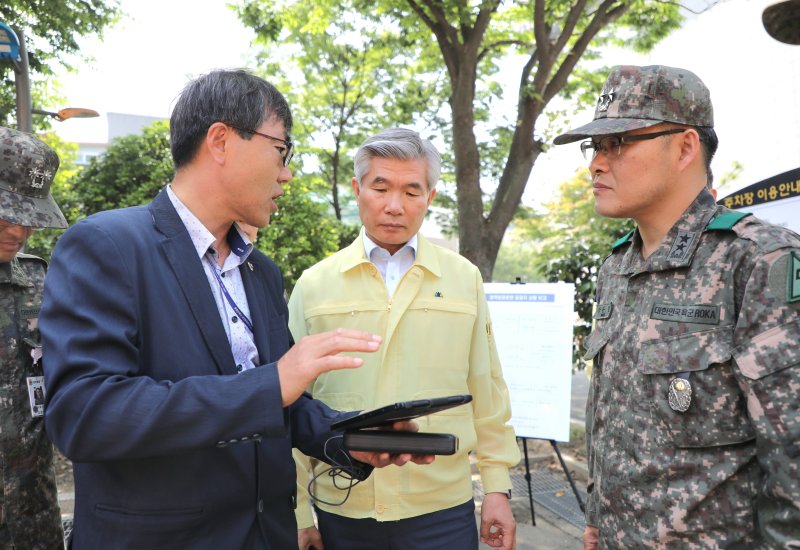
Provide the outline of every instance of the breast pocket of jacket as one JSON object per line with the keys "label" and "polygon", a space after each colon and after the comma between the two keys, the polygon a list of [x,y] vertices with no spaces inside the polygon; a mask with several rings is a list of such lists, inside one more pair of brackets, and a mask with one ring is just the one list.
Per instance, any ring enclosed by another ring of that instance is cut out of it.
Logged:
{"label": "breast pocket of jacket", "polygon": [[[464,384],[477,314],[476,303],[447,297],[437,298],[416,299],[410,305],[404,315],[403,322],[398,326],[395,336],[401,341],[416,341],[418,345],[411,351],[421,373],[433,368],[447,379],[438,381],[453,387],[459,380]],[[448,370],[453,371],[453,379],[448,375],[443,374]]]}
{"label": "breast pocket of jacket", "polygon": [[[718,329],[687,334],[667,339],[643,342],[639,357],[638,366],[646,385],[644,394],[650,401],[654,416],[677,447],[694,448],[731,445],[752,440],[755,436],[755,430],[747,414],[745,397],[737,383],[732,364],[733,343],[732,326]],[[691,390],[688,408],[682,412],[673,408],[675,400],[670,404],[671,384],[676,384],[686,392],[687,385]],[[684,372],[685,381],[678,376]]]}

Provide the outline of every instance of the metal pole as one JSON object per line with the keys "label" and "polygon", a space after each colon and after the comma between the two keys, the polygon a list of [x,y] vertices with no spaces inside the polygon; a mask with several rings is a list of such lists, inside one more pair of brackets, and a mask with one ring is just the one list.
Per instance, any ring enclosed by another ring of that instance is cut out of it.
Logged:
{"label": "metal pole", "polygon": [[529,503],[531,512],[531,521],[533,526],[536,526],[534,506],[534,503],[532,495],[531,478],[528,456],[527,442],[527,438],[522,437],[524,453],[525,469],[526,470],[525,477],[527,483]]}
{"label": "metal pole", "polygon": [[556,441],[554,440],[550,440],[551,445],[555,451],[557,455],[559,461],[571,487],[576,498],[578,502],[581,512],[585,513],[585,507],[577,488],[572,477],[569,472],[568,468],[561,454]]}
{"label": "metal pole", "polygon": [[17,129],[23,132],[32,132],[32,103],[30,85],[28,57],[23,30],[17,28],[13,28],[19,40],[19,53],[20,61],[14,61],[17,113]]}

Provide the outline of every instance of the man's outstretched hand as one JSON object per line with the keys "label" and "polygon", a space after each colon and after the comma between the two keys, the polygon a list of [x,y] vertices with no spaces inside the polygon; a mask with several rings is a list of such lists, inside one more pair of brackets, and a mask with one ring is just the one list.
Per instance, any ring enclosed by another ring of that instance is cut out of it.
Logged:
{"label": "man's outstretched hand", "polygon": [[380,336],[365,332],[346,329],[335,330],[304,337],[289,350],[278,362],[277,367],[281,390],[282,403],[284,407],[291,405],[320,374],[334,370],[359,367],[364,363],[361,358],[341,354],[345,352],[374,352],[379,348],[382,340]]}

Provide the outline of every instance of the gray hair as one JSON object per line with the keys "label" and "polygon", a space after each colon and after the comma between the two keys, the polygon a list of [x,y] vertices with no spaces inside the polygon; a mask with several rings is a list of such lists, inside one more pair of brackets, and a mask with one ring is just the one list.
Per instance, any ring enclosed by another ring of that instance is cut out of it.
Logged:
{"label": "gray hair", "polygon": [[[170,120],[170,139],[173,162],[176,170],[192,161],[210,126],[216,122],[223,122],[243,130],[256,130],[267,118],[274,117],[282,122],[288,134],[291,130],[293,121],[290,109],[285,98],[272,84],[242,69],[216,70],[201,76],[187,84],[174,107]],[[245,139],[252,139],[252,134],[236,129],[237,133]]]}
{"label": "gray hair", "polygon": [[424,139],[415,131],[403,128],[388,128],[365,140],[358,149],[354,157],[354,166],[355,176],[360,187],[362,179],[369,169],[371,159],[375,157],[402,160],[408,160],[425,159],[427,166],[427,185],[429,191],[434,189],[439,179],[441,168],[441,158],[439,152],[429,140]]}

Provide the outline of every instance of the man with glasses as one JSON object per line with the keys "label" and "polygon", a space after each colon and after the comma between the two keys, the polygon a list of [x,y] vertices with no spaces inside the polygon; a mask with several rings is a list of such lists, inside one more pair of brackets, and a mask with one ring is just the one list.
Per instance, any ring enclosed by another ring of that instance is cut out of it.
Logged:
{"label": "man with glasses", "polygon": [[42,397],[44,392],[42,357],[38,323],[47,264],[40,258],[20,252],[35,228],[64,228],[68,225],[49,191],[59,165],[58,154],[34,135],[0,127],[0,335],[0,390],[2,397],[2,413],[0,417],[0,462],[2,466],[2,496],[0,500],[0,548],[32,548],[52,550],[64,547],[53,462],[53,448],[45,433]]}
{"label": "man with glasses", "polygon": [[596,210],[603,216],[633,218],[637,228],[617,241],[600,270],[597,283],[595,327],[586,344],[586,357],[594,362],[587,416],[590,479],[584,538],[585,548],[774,548],[800,545],[800,237],[792,232],[716,205],[706,186],[710,178],[709,164],[717,146],[709,91],[691,71],[664,66],[614,67],[600,96],[593,121],[555,138],[556,145],[586,139],[580,146],[590,163]]}
{"label": "man with glasses", "polygon": [[[290,177],[292,115],[283,96],[269,83],[244,71],[214,71],[187,84],[169,120],[175,179],[148,205],[101,213],[82,220],[62,236],[54,252],[41,315],[47,390],[47,433],[74,464],[76,495],[72,548],[297,549],[294,514],[295,470],[291,454],[292,446],[342,468],[346,474],[362,480],[376,466],[406,463],[412,456],[345,452],[330,423],[346,417],[302,392],[322,371],[359,367],[363,360],[341,352],[374,352],[381,339],[366,332],[338,330],[307,338],[291,348],[280,271],[274,263],[254,248],[236,222],[265,227]],[[415,462],[428,463],[433,457],[413,457]]]}

